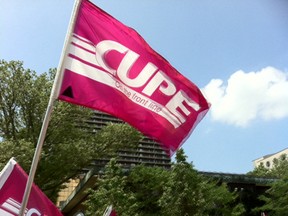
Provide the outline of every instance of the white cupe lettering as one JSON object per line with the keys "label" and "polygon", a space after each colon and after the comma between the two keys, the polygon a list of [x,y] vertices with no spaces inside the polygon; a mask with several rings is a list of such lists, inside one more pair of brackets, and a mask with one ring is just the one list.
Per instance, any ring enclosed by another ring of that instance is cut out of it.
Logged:
{"label": "white cupe lettering", "polygon": [[[165,107],[182,123],[186,122],[186,117],[191,113],[188,107],[192,108],[196,111],[200,110],[200,105],[187,96],[185,92],[181,90],[177,91],[175,84],[172,81],[165,73],[157,68],[153,63],[149,62],[146,64],[144,68],[140,71],[136,77],[132,78],[129,76],[129,72],[140,56],[140,55],[136,53],[128,48],[117,42],[109,40],[105,40],[100,42],[96,46],[96,59],[99,65],[100,66],[116,77],[117,76],[126,86],[134,88],[144,87],[142,93],[148,96],[150,96],[158,90],[163,94],[171,97]],[[110,67],[105,58],[110,51],[115,51],[124,55],[119,64],[117,69]],[[185,114],[186,116],[182,115]]]}
{"label": "white cupe lettering", "polygon": [[[161,71],[159,71],[150,81],[145,87],[142,92],[147,95],[150,96],[155,92],[158,87],[159,87],[159,90],[166,95],[169,96],[173,95],[176,91],[176,87],[168,77],[168,76]],[[165,85],[162,84],[165,83]]]}
{"label": "white cupe lettering", "polygon": [[29,210],[28,211],[26,214],[26,216],[33,216],[38,215],[36,216],[41,216],[41,214],[37,209],[33,208],[32,208]]}
{"label": "white cupe lettering", "polygon": [[138,54],[130,50],[129,50],[124,57],[120,63],[120,64],[117,70],[117,74],[122,81],[126,84],[131,87],[140,87],[144,85],[152,75],[156,72],[158,68],[153,64],[149,62],[145,66],[139,73],[136,77],[132,79],[129,77],[129,73],[131,68],[135,63],[139,56]]}
{"label": "white cupe lettering", "polygon": [[166,105],[166,106],[170,112],[171,111],[183,124],[186,120],[186,118],[176,109],[178,108],[187,116],[191,113],[183,103],[184,101],[197,112],[200,108],[200,106],[190,98],[181,90],[174,95]]}
{"label": "white cupe lettering", "polygon": [[131,68],[139,57],[139,54],[135,53],[135,52],[130,50],[126,47],[121,44],[114,41],[106,40],[104,40],[97,44],[96,49],[96,59],[100,66],[102,67],[111,73],[115,75],[115,69],[113,69],[106,63],[105,59],[105,55],[109,52],[113,50],[123,54],[125,54],[125,55],[121,61],[117,69],[117,74],[121,81],[127,85],[131,87],[140,87],[144,85],[148,80],[158,69],[155,65],[149,62],[146,65],[142,70],[136,77],[132,79],[129,77],[129,73],[131,69]]}
{"label": "white cupe lettering", "polygon": [[98,43],[95,48],[96,54],[96,60],[100,66],[112,74],[116,75],[116,70],[112,68],[106,63],[105,59],[105,55],[109,52],[113,50],[115,50],[119,52],[120,53],[124,53],[128,51],[129,49],[121,44],[114,41],[109,40],[105,40]]}

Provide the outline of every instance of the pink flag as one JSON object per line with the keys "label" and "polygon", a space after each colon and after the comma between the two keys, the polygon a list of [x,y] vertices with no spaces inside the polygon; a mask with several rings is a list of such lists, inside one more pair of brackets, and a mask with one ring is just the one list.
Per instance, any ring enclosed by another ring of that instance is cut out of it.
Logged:
{"label": "pink flag", "polygon": [[73,33],[67,49],[62,68],[63,78],[58,99],[105,112],[115,116],[129,123],[144,134],[153,138],[165,146],[171,156],[184,142],[209,109],[209,105],[197,87],[174,68],[161,56],[152,49],[137,32],[118,21],[111,16],[88,1],[83,0],[80,6]]}
{"label": "pink flag", "polygon": [[[28,177],[24,170],[23,170],[12,158],[0,173],[0,216],[18,216],[20,211],[22,198],[24,193],[27,180]],[[57,208],[46,196],[37,186],[33,184],[30,196],[27,207],[25,211],[25,216],[62,216],[61,212]]]}

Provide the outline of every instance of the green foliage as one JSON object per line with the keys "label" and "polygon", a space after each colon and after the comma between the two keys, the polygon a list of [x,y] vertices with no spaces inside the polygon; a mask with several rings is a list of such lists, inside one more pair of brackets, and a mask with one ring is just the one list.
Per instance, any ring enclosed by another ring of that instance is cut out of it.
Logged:
{"label": "green foliage", "polygon": [[[71,178],[76,177],[80,170],[89,164],[91,160],[111,155],[123,147],[135,147],[141,137],[140,133],[126,124],[111,124],[98,133],[94,133],[88,122],[93,114],[93,111],[82,107],[62,102],[55,103],[54,108],[47,132],[35,178],[36,183],[51,199],[55,199],[62,184]],[[13,61],[7,62],[1,59],[0,67],[0,150],[6,154],[0,154],[0,162],[1,168],[7,163],[10,157],[15,157],[21,166],[28,172],[30,167],[37,141],[48,102],[56,70],[52,68],[49,72],[38,75],[33,71],[23,68],[23,63],[19,61]]]}
{"label": "green foliage", "polygon": [[255,211],[259,211],[259,210],[267,212],[269,212],[269,215],[273,215],[278,216],[286,215],[288,211],[287,198],[288,200],[288,178],[286,177],[272,184],[271,188],[269,189],[268,190],[266,194],[261,196],[260,197],[261,200],[265,201],[265,205],[261,207],[255,209]]}
{"label": "green foliage", "polygon": [[112,156],[114,155],[116,151],[114,150],[125,149],[132,149],[136,147],[137,147],[139,141],[143,138],[142,134],[127,124],[120,124],[110,123],[100,131],[99,131],[95,137],[94,143],[99,143],[96,149],[94,148],[98,154],[104,153],[106,154],[102,156],[106,156],[108,155]]}
{"label": "green foliage", "polygon": [[263,164],[260,164],[260,166],[256,167],[253,171],[248,173],[248,175],[258,176],[263,177],[282,178],[288,176],[288,159],[286,154],[284,154],[277,158],[273,159],[273,164],[271,169],[265,168]]}
{"label": "green foliage", "polygon": [[202,215],[221,215],[225,216],[236,215],[244,215],[245,211],[245,209],[243,205],[238,205],[236,200],[237,196],[235,192],[233,193],[229,191],[227,186],[225,183],[219,184],[215,180],[207,179],[204,176],[203,179],[201,183],[205,201]]}
{"label": "green foliage", "polygon": [[159,201],[160,205],[162,208],[162,215],[172,216],[181,215],[198,215],[202,212],[201,208],[205,203],[204,194],[202,193],[202,189],[203,185],[201,183],[202,179],[198,174],[193,168],[193,165],[186,162],[186,158],[182,149],[176,153],[176,162],[173,166],[170,175],[168,180],[167,178],[167,183],[164,187],[164,191],[163,195]]}
{"label": "green foliage", "polygon": [[[288,163],[287,154],[282,154],[279,159],[274,159],[272,169],[266,169],[266,172],[264,172],[264,175],[269,177],[278,178],[280,179],[271,185],[271,188],[267,190],[265,194],[260,196],[259,199],[265,202],[265,204],[261,207],[255,208],[254,211],[262,211],[269,212],[269,215],[276,215],[274,216],[286,215],[288,211],[287,201],[288,199]],[[263,167],[259,167],[261,168],[256,168],[249,174],[259,175],[263,175],[263,172],[259,172],[259,170],[264,170]]]}
{"label": "green foliage", "polygon": [[18,142],[16,146],[14,141],[7,140],[0,142],[0,152],[6,153],[0,155],[0,164],[1,170],[6,164],[9,160],[10,158],[14,157],[16,161],[20,164],[23,169],[28,170],[31,164],[31,158],[33,158],[34,150],[34,145],[32,142],[26,141],[22,139],[23,140],[18,140]]}
{"label": "green foliage", "polygon": [[271,176],[278,178],[284,178],[288,177],[288,159],[286,154],[282,154],[278,159],[276,157],[273,161],[273,168],[271,170]]}
{"label": "green foliage", "polygon": [[22,139],[28,140],[34,142],[37,140],[38,132],[41,125],[41,121],[44,107],[43,104],[47,102],[49,94],[46,94],[50,86],[49,82],[50,78],[46,73],[38,77],[34,71],[23,69],[23,62],[15,61],[7,62],[1,59],[0,64],[0,135],[3,139],[7,139],[16,141]]}
{"label": "green foliage", "polygon": [[173,216],[183,215],[188,216],[197,215],[230,215],[232,210],[230,205],[234,202],[235,196],[234,194],[230,193],[225,185],[217,185],[217,182],[212,181],[200,175],[194,168],[192,164],[186,162],[186,157],[183,150],[181,148],[176,154],[176,162],[173,166],[167,183],[164,188],[164,192],[159,202],[162,209],[162,215]]}
{"label": "green foliage", "polygon": [[135,203],[135,198],[133,194],[125,189],[126,183],[126,177],[123,172],[122,168],[117,164],[115,159],[111,159],[107,165],[105,169],[104,175],[99,177],[96,185],[97,191],[89,190],[89,199],[84,203],[87,207],[87,212],[86,210],[85,215],[102,216],[107,206],[112,205],[115,210],[116,210],[117,214],[125,216],[136,215],[136,211],[137,206]]}
{"label": "green foliage", "polygon": [[128,177],[128,182],[127,182],[129,190],[134,193],[136,199],[137,205],[137,212],[139,216],[159,216],[161,213],[161,208],[159,205],[158,201],[161,197],[163,193],[163,187],[167,181],[169,177],[169,171],[165,169],[157,167],[149,167],[142,165],[133,168],[130,173]]}
{"label": "green foliage", "polygon": [[243,216],[247,215],[245,213],[246,211],[244,205],[241,203],[239,203],[232,209],[231,216]]}
{"label": "green foliage", "polygon": [[262,163],[257,167],[255,167],[253,171],[247,173],[247,175],[255,176],[264,177],[271,177],[271,175],[269,169],[265,168],[263,164]]}
{"label": "green foliage", "polygon": [[242,204],[237,205],[236,200],[236,195],[229,192],[225,184],[221,185],[214,181],[206,178],[198,173],[194,168],[192,164],[186,162],[186,157],[182,149],[177,152],[176,158],[176,162],[173,166],[172,170],[167,170],[157,167],[136,166],[125,176],[120,166],[115,164],[115,160],[111,160],[103,176],[99,178],[94,189],[89,191],[90,195],[86,203],[88,210],[88,215],[93,215],[96,211],[96,215],[101,215],[107,206],[112,204],[119,215],[156,216],[182,215],[187,216],[193,215],[202,216],[208,215],[235,216],[241,216],[245,215],[245,210]]}

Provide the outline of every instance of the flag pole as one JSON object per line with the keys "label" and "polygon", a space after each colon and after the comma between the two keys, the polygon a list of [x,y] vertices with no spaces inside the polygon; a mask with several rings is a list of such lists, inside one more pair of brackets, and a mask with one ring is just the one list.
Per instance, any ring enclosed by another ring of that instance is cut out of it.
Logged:
{"label": "flag pole", "polygon": [[33,160],[31,165],[29,174],[28,179],[25,190],[22,200],[21,208],[20,209],[19,216],[24,216],[24,215],[31,191],[36,171],[39,160],[40,160],[41,152],[46,134],[49,123],[55,102],[59,93],[60,89],[60,85],[62,81],[63,77],[62,69],[63,67],[63,63],[64,59],[67,54],[67,48],[70,41],[71,35],[73,31],[75,24],[81,1],[82,0],[75,0],[73,10],[70,18],[70,22],[68,28],[62,52],[59,63],[54,81],[45,115],[43,121],[41,130],[39,136],[34,154]]}
{"label": "flag pole", "polygon": [[107,206],[103,215],[104,216],[110,216],[110,215],[112,211],[112,205],[108,205],[110,206]]}

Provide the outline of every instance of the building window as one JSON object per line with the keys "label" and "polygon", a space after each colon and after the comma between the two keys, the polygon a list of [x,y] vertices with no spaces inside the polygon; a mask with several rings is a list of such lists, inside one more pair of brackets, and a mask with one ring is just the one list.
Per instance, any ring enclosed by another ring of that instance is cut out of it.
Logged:
{"label": "building window", "polygon": [[269,168],[271,164],[270,165],[270,161],[267,161],[266,163],[266,167],[268,167]]}

